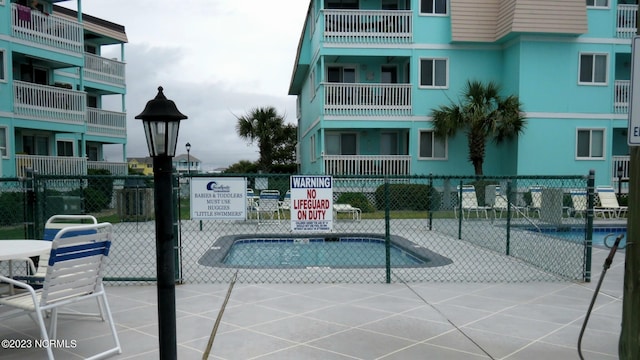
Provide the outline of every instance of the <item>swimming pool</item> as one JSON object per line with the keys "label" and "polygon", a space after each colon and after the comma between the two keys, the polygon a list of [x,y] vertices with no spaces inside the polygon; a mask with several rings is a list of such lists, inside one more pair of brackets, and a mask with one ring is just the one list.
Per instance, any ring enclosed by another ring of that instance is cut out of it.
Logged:
{"label": "swimming pool", "polygon": [[[358,268],[385,267],[386,255],[384,236],[377,234],[334,234],[302,235],[298,237],[291,235],[252,235],[238,235],[221,237],[215,242],[213,247],[206,252],[198,262],[202,265],[216,267],[255,268]],[[430,267],[451,264],[451,260],[398,236],[391,236],[390,253],[390,262],[393,267]]]}
{"label": "swimming pool", "polygon": [[[620,241],[619,248],[624,248],[626,243],[626,227],[594,227],[592,234],[592,246],[609,247],[613,246],[616,237],[621,234],[625,234],[625,237]],[[573,241],[583,241],[585,237],[585,229],[581,228],[570,228],[568,229],[542,229],[543,233],[556,237]],[[606,244],[604,243],[606,238]]]}

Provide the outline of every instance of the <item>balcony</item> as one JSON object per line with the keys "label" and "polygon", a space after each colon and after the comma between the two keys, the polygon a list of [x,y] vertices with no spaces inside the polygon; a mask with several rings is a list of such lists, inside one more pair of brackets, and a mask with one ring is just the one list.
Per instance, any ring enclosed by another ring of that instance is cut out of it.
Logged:
{"label": "balcony", "polygon": [[[611,171],[612,177],[612,186],[617,190],[619,185],[621,189],[624,192],[628,192],[629,181],[630,165],[630,156],[612,156],[612,167]],[[622,182],[619,184],[617,172],[619,166],[622,171],[621,178]]]}
{"label": "balcony", "polygon": [[122,62],[105,58],[96,55],[85,53],[85,59],[84,76],[86,80],[102,83],[109,85],[113,85],[121,87],[125,87],[125,64]]}
{"label": "balcony", "polygon": [[628,113],[630,98],[631,82],[628,80],[616,80],[614,84],[614,112],[617,113],[624,114]]}
{"label": "balcony", "polygon": [[84,92],[76,91],[63,88],[19,81],[14,81],[14,113],[19,116],[46,121],[59,122],[63,121],[67,123],[84,125],[86,114],[85,112],[86,96]]}
{"label": "balcony", "polygon": [[86,158],[82,157],[65,157],[53,156],[31,155],[22,155],[16,154],[16,177],[26,177],[26,169],[31,168],[39,174],[54,175],[82,175],[86,174],[87,164]]}
{"label": "balcony", "polygon": [[55,15],[50,15],[22,6],[12,3],[11,21],[12,27],[12,36],[17,39],[79,54],[83,53],[83,27],[78,23],[64,19]]}
{"label": "balcony", "polygon": [[93,108],[87,108],[88,119],[87,128],[87,134],[90,135],[107,136],[121,138],[126,138],[126,114],[122,112],[116,112]]}
{"label": "balcony", "polygon": [[409,116],[412,112],[412,99],[411,90],[412,88],[410,84],[363,84],[341,83],[324,83],[324,95],[325,93],[324,111],[325,115],[369,116]]}
{"label": "balcony", "polygon": [[411,174],[411,155],[324,155],[323,157],[325,174],[332,175],[363,175],[382,176],[407,175]]}
{"label": "balcony", "polygon": [[408,44],[413,41],[412,24],[412,11],[361,10],[323,10],[324,26],[324,41],[331,43],[377,43]]}
{"label": "balcony", "polygon": [[618,5],[617,10],[617,17],[616,34],[618,38],[625,38],[632,39],[636,34],[636,16],[638,8],[638,5],[634,4],[628,4],[626,5]]}

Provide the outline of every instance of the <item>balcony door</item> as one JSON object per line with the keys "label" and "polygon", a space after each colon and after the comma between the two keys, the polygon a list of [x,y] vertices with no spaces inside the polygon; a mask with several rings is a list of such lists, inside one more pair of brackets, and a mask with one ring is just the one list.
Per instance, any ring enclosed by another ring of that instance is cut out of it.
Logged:
{"label": "balcony door", "polygon": [[336,83],[356,83],[356,70],[354,66],[327,66],[327,82]]}
{"label": "balcony door", "polygon": [[357,155],[357,134],[353,133],[327,133],[325,136],[325,153],[328,155]]}
{"label": "balcony door", "polygon": [[49,138],[45,136],[27,135],[23,137],[23,152],[29,155],[42,155],[46,156],[49,155]]}
{"label": "balcony door", "polygon": [[20,64],[20,80],[27,82],[45,85],[48,85],[48,73],[47,69],[43,68],[35,67],[31,65],[27,64]]}

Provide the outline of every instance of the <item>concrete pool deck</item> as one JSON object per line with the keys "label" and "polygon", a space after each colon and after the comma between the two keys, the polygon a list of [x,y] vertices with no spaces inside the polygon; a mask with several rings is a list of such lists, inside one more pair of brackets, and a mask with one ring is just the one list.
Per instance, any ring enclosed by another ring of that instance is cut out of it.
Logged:
{"label": "concrete pool deck", "polygon": [[[315,284],[235,284],[208,359],[462,359],[503,359],[507,360],[578,359],[576,347],[582,323],[609,250],[596,248],[593,253],[593,280],[589,283],[555,282],[508,283]],[[107,291],[124,352],[113,359],[158,359],[158,338],[156,286],[108,286]],[[228,289],[228,284],[188,284],[176,286],[178,359],[201,359],[215,321]],[[616,359],[621,317],[624,263],[624,252],[620,250],[606,276],[582,341],[585,359]],[[108,337],[108,325],[96,321],[61,319],[58,327],[59,339],[77,340],[75,349],[56,349],[55,354],[62,359],[80,359],[99,350]],[[23,316],[0,323],[0,339],[30,339],[39,335],[30,317]],[[45,359],[44,350],[32,349],[0,349],[0,359]],[[85,307],[92,307],[96,304],[90,300]]]}

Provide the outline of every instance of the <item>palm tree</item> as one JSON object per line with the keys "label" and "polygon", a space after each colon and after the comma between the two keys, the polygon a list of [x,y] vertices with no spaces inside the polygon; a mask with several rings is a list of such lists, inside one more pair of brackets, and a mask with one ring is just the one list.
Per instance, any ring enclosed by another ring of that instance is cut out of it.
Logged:
{"label": "palm tree", "polygon": [[[236,117],[238,121],[236,125],[236,130],[239,136],[250,143],[257,142],[260,156],[258,162],[258,169],[263,171],[268,172],[274,162],[278,162],[284,144],[291,135],[291,129],[292,125],[284,123],[284,117],[278,114],[275,108],[271,107],[263,107],[253,109],[244,116]],[[295,143],[295,131],[293,131],[293,140]]]}
{"label": "palm tree", "polygon": [[499,95],[499,86],[492,81],[485,85],[479,81],[468,81],[463,94],[463,101],[459,104],[443,105],[432,111],[433,124],[436,137],[442,139],[453,136],[460,130],[465,130],[468,139],[469,161],[474,165],[475,175],[480,176],[484,174],[482,169],[485,155],[486,143],[490,138],[498,144],[506,140],[516,137],[525,130],[526,121],[522,114],[521,105],[517,96],[513,95],[504,98]]}

